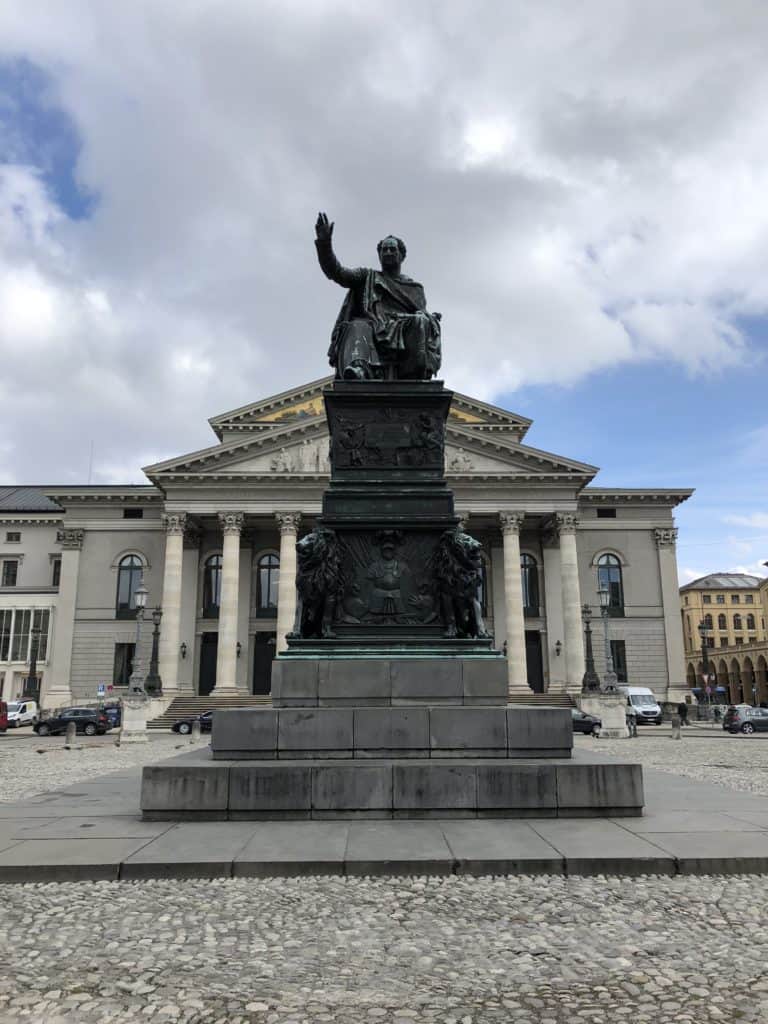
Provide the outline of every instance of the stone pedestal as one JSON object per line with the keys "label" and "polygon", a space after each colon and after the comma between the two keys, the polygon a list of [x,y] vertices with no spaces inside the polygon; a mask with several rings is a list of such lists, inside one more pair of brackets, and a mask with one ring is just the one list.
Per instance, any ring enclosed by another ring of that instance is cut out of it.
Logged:
{"label": "stone pedestal", "polygon": [[598,693],[593,695],[582,695],[578,701],[579,706],[582,711],[600,718],[602,722],[600,737],[612,739],[619,738],[630,738],[626,723],[626,697],[621,694]]}
{"label": "stone pedestal", "polygon": [[148,743],[147,724],[149,714],[150,700],[146,694],[139,692],[122,697],[122,716],[121,729],[115,744],[120,746],[133,743]]}

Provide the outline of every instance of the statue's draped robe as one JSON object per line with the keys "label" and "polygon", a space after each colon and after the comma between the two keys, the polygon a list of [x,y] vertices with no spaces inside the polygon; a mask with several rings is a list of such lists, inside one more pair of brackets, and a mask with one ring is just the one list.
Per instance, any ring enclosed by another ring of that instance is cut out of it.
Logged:
{"label": "statue's draped robe", "polygon": [[352,376],[379,378],[384,375],[383,364],[395,365],[400,379],[428,379],[436,373],[441,364],[440,322],[438,317],[427,312],[424,290],[421,284],[405,276],[392,276],[377,270],[362,268],[351,269],[343,267],[335,256],[330,242],[317,240],[316,244],[320,266],[328,278],[349,289],[334,327],[328,356],[339,377]]}

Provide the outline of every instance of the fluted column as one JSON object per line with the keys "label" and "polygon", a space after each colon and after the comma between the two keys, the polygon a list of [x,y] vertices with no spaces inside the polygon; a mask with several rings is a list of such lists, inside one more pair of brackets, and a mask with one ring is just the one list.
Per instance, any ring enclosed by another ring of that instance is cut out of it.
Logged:
{"label": "fluted column", "polygon": [[528,684],[525,645],[525,636],[519,536],[524,517],[523,512],[505,512],[498,515],[503,536],[504,566],[504,584],[506,619],[508,682],[509,693],[530,693]]}
{"label": "fluted column", "polygon": [[41,699],[41,706],[49,709],[64,706],[72,702],[71,679],[71,669],[80,557],[85,532],[81,529],[64,528],[57,532],[57,541],[62,548],[59,590],[54,619],[53,640],[53,651],[49,672],[44,673]]}
{"label": "fluted column", "polygon": [[178,676],[180,652],[183,548],[186,523],[186,513],[165,513],[162,518],[166,533],[166,540],[162,598],[163,616],[159,647],[159,663],[158,668],[164,691],[179,689]]}
{"label": "fluted column", "polygon": [[278,586],[277,630],[276,651],[280,652],[287,648],[286,634],[292,630],[296,611],[296,547],[297,533],[301,517],[300,512],[276,512],[276,517],[280,531],[280,564]]}
{"label": "fluted column", "polygon": [[668,683],[667,701],[680,702],[689,691],[685,673],[685,657],[680,615],[680,601],[676,554],[677,528],[657,528],[654,532],[657,549],[664,620]]}
{"label": "fluted column", "polygon": [[580,589],[579,582],[576,531],[579,518],[574,514],[556,514],[555,524],[560,540],[560,552],[563,604],[564,641],[566,661],[566,691],[573,694],[580,694],[586,665],[583,644]]}
{"label": "fluted column", "polygon": [[240,561],[240,538],[244,517],[242,512],[219,513],[219,520],[223,533],[223,546],[217,658],[217,668],[215,693],[232,692],[236,691],[236,672],[237,664],[236,651],[238,620],[239,579]]}

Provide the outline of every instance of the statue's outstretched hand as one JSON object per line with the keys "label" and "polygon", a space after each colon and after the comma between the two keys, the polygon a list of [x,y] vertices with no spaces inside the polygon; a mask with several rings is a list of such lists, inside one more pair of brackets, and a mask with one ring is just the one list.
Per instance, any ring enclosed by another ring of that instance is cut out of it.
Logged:
{"label": "statue's outstretched hand", "polygon": [[330,242],[333,234],[334,222],[329,222],[327,215],[323,212],[319,212],[315,227],[317,240]]}

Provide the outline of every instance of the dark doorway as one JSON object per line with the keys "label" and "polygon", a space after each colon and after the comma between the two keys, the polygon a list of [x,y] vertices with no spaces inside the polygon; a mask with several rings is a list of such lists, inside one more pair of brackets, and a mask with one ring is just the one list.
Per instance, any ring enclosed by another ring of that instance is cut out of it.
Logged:
{"label": "dark doorway", "polygon": [[541,634],[537,631],[525,631],[526,662],[527,668],[527,681],[531,690],[536,693],[544,693],[544,687],[543,668],[541,642]]}
{"label": "dark doorway", "polygon": [[215,686],[216,680],[217,651],[218,647],[218,632],[204,632],[201,638],[199,682],[198,691],[200,696],[205,696],[211,693]]}
{"label": "dark doorway", "polygon": [[254,650],[253,681],[252,690],[254,694],[269,694],[271,690],[271,669],[276,647],[276,632],[257,632],[254,637]]}

